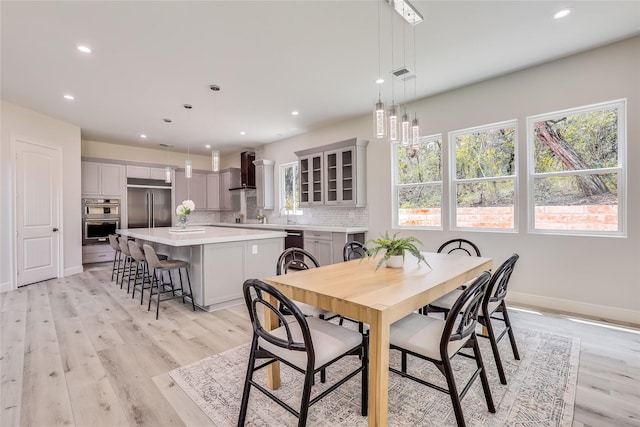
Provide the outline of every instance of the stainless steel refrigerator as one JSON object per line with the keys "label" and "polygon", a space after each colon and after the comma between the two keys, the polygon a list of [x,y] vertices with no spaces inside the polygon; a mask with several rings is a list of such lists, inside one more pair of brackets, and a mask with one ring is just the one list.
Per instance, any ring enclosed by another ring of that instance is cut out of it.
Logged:
{"label": "stainless steel refrigerator", "polygon": [[171,226],[172,218],[171,193],[171,188],[165,188],[157,186],[128,185],[127,192],[127,204],[128,228],[142,228],[165,227]]}

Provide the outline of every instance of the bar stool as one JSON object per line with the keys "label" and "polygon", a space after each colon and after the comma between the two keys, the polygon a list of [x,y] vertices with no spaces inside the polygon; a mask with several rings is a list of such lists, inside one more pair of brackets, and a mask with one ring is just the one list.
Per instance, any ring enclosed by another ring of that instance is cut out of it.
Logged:
{"label": "bar stool", "polygon": [[[122,253],[119,244],[118,239],[118,235],[114,234],[110,234],[108,237],[110,245],[115,252],[113,261],[111,281],[115,280],[114,279],[114,274],[116,279],[116,286],[117,284],[117,280],[119,275],[121,271],[120,269],[120,265]],[[117,269],[116,266],[116,260],[117,262]]]}
{"label": "bar stool", "polygon": [[[185,302],[185,297],[191,298],[193,310],[195,311],[195,304],[190,282],[188,267],[189,264],[185,261],[179,260],[160,260],[153,247],[144,243],[143,248],[148,267],[152,271],[151,278],[151,291],[148,306],[148,311],[150,310],[153,297],[156,296],[156,320],[159,316],[159,305],[161,300],[166,300],[180,298]],[[178,271],[180,282],[180,289],[175,288],[171,274],[174,269]],[[188,289],[188,294],[184,291],[181,269],[185,270]],[[167,285],[164,281],[164,272],[167,272],[171,289],[166,289]],[[167,296],[163,298],[162,294],[172,293],[172,296]],[[153,287],[154,282],[156,286],[156,292],[154,295]],[[179,290],[179,294],[175,293]]]}
{"label": "bar stool", "polygon": [[[127,237],[121,236],[119,240],[119,245],[121,252],[124,257],[124,261],[120,285],[122,290],[125,277],[126,276],[128,281],[127,292],[128,294],[130,289],[130,281],[132,271],[133,263],[133,259],[130,252]],[[117,279],[116,282],[117,285]]]}
{"label": "bar stool", "polygon": [[[140,304],[143,304],[144,289],[151,289],[152,285],[151,281],[151,277],[149,274],[148,266],[144,252],[137,242],[133,240],[129,240],[128,243],[129,249],[131,256],[136,263],[132,292],[132,300],[135,296],[135,291],[139,284],[141,296],[140,295],[141,300]],[[157,256],[161,258],[162,254]],[[167,259],[165,255],[163,259]],[[148,282],[148,286],[144,285]],[[140,279],[140,283],[137,281]]]}

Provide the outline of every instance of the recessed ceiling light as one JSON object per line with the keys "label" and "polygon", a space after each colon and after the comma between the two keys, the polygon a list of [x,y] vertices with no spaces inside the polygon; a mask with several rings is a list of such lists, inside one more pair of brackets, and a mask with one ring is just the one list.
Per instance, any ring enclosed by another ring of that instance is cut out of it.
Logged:
{"label": "recessed ceiling light", "polygon": [[191,104],[185,104],[182,106],[186,109],[191,109],[193,108]]}
{"label": "recessed ceiling light", "polygon": [[559,11],[554,14],[553,18],[557,20],[557,19],[561,19],[567,16],[571,13],[572,10],[570,8],[566,8]]}
{"label": "recessed ceiling light", "polygon": [[73,100],[75,99],[73,95],[67,94],[66,95],[65,93],[64,98],[68,100]]}
{"label": "recessed ceiling light", "polygon": [[147,138],[147,135],[145,134],[140,134],[140,138],[145,139]]}
{"label": "recessed ceiling light", "polygon": [[211,145],[207,144],[206,143],[205,148],[209,149],[210,147],[211,149]]}
{"label": "recessed ceiling light", "polygon": [[168,118],[164,118],[163,121],[166,123],[171,123],[172,121],[172,120]]}
{"label": "recessed ceiling light", "polygon": [[246,132],[245,131],[241,131],[240,134],[241,135],[246,135]]}
{"label": "recessed ceiling light", "polygon": [[296,116],[300,114],[299,113],[298,111],[292,111],[291,114],[292,115]]}
{"label": "recessed ceiling light", "polygon": [[376,81],[377,84],[382,84],[384,83],[384,79],[382,78],[378,78]]}
{"label": "recessed ceiling light", "polygon": [[78,45],[76,49],[83,53],[88,53],[86,54],[92,53],[92,49],[87,46],[82,45]]}

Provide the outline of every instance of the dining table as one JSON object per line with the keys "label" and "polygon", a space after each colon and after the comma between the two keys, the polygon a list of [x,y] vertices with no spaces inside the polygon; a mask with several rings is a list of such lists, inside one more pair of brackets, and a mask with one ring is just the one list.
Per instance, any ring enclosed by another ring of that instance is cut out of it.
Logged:
{"label": "dining table", "polygon": [[[402,268],[376,268],[380,257],[359,259],[262,279],[292,299],[369,324],[369,367],[368,426],[386,426],[388,422],[389,342],[390,325],[471,280],[484,271],[490,271],[493,263],[492,258],[422,252],[427,264],[407,253]],[[280,387],[280,363],[274,363],[267,368],[267,384],[272,390]],[[278,328],[278,317],[269,310],[265,310],[265,327],[273,329]]]}

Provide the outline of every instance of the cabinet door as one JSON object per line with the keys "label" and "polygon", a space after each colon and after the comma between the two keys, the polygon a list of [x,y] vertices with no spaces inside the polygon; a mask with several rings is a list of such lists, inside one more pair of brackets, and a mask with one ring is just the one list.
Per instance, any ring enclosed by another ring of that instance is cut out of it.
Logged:
{"label": "cabinet door", "polygon": [[193,173],[191,180],[191,199],[195,203],[196,209],[203,209],[207,208],[207,200],[206,195],[207,191],[206,186],[206,174],[202,173]]}
{"label": "cabinet door", "polygon": [[338,199],[340,204],[347,205],[356,205],[356,173],[355,148],[349,148],[338,151],[339,178],[339,182],[338,186],[339,190]]}
{"label": "cabinet door", "polygon": [[96,195],[100,195],[100,163],[84,161],[81,164],[81,174],[82,180],[81,184],[82,190],[82,194],[88,196]]}
{"label": "cabinet door", "polygon": [[101,165],[100,172],[101,194],[104,195],[111,195],[122,196],[124,192],[124,165],[102,163]]}
{"label": "cabinet door", "polygon": [[150,168],[146,166],[126,165],[126,174],[127,178],[133,178],[150,179]]}
{"label": "cabinet door", "polygon": [[240,174],[240,170],[236,168],[231,168],[220,172],[219,201],[220,210],[235,211],[240,210],[240,191],[229,191],[235,184],[239,182]]}
{"label": "cabinet door", "polygon": [[150,179],[161,180],[165,180],[166,176],[165,172],[165,168],[160,168],[153,167],[149,168],[149,175]]}
{"label": "cabinet door", "polygon": [[274,209],[274,189],[273,185],[274,171],[274,162],[269,160],[263,160],[256,161],[255,173],[256,187],[257,191],[256,195],[257,209]]}
{"label": "cabinet door", "polygon": [[207,182],[206,186],[207,190],[207,208],[209,209],[220,210],[220,201],[219,197],[220,191],[220,178],[218,173],[207,174]]}
{"label": "cabinet door", "polygon": [[324,152],[325,178],[325,190],[324,201],[326,205],[335,205],[340,204],[342,195],[341,186],[341,169],[339,161],[341,157],[340,151],[336,150]]}
{"label": "cabinet door", "polygon": [[312,253],[317,259],[321,266],[328,265],[333,263],[333,253],[332,234],[329,232],[309,231],[305,231],[304,238],[304,249]]}
{"label": "cabinet door", "polygon": [[323,205],[324,201],[324,187],[323,178],[324,174],[323,167],[323,152],[317,154],[303,157],[299,159],[300,190],[300,202],[301,206]]}

